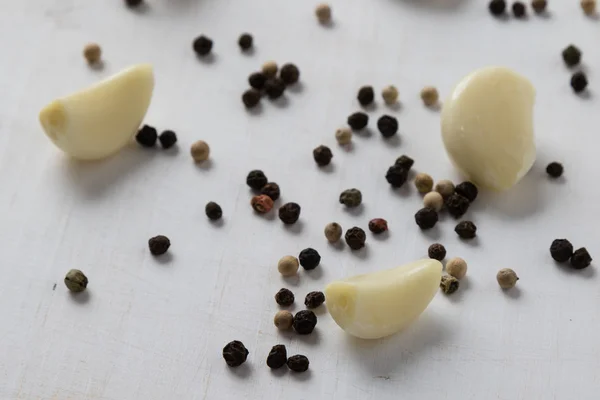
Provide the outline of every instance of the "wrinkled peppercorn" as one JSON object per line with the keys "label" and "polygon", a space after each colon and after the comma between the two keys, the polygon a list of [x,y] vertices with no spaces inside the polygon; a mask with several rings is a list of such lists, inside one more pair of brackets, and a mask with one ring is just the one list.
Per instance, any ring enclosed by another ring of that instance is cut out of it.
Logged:
{"label": "wrinkled peppercorn", "polygon": [[248,79],[249,85],[253,88],[258,90],[262,90],[264,87],[267,80],[267,77],[261,72],[255,72],[250,75],[249,75]]}
{"label": "wrinkled peppercorn", "polygon": [[317,323],[317,317],[313,311],[307,310],[302,310],[295,314],[294,319],[293,326],[295,331],[299,334],[303,335],[312,333]]}
{"label": "wrinkled peppercorn", "polygon": [[471,202],[473,202],[476,198],[478,194],[478,189],[472,182],[466,181],[459,184],[455,187],[455,192],[464,197]]}
{"label": "wrinkled peppercorn", "polygon": [[161,144],[164,149],[168,149],[172,147],[177,141],[177,138],[176,133],[170,130],[166,130],[158,138]]}
{"label": "wrinkled peppercorn", "polygon": [[391,137],[397,133],[398,129],[398,123],[397,119],[388,115],[384,115],[378,119],[377,125],[378,129],[383,137],[387,138]]}
{"label": "wrinkled peppercorn", "polygon": [[266,362],[267,366],[272,369],[278,369],[286,365],[287,361],[287,351],[285,345],[274,345],[268,355]]}
{"label": "wrinkled peppercorn", "polygon": [[504,14],[506,7],[506,1],[504,0],[492,0],[489,4],[488,8],[492,15],[496,16],[500,16]]}
{"label": "wrinkled peppercorn", "polygon": [[319,253],[315,249],[311,248],[307,248],[301,251],[298,258],[301,266],[306,270],[312,270],[316,268],[320,263],[321,257]]}
{"label": "wrinkled peppercorn", "polygon": [[395,164],[396,165],[401,167],[408,171],[411,169],[414,164],[414,160],[406,155],[402,155],[396,159]]}
{"label": "wrinkled peppercorn", "polygon": [[408,177],[408,170],[399,165],[393,165],[387,170],[386,177],[387,182],[394,188],[398,188],[402,186],[406,181]]}
{"label": "wrinkled peppercorn", "polygon": [[148,243],[151,254],[157,256],[161,255],[167,252],[170,246],[170,241],[167,237],[162,235],[158,235],[149,239]]}
{"label": "wrinkled peppercorn", "polygon": [[285,83],[281,79],[277,78],[273,78],[267,80],[264,87],[265,92],[269,98],[273,100],[278,98],[282,96],[285,90]]}
{"label": "wrinkled peppercorn", "polygon": [[474,223],[470,221],[461,221],[456,225],[455,230],[459,237],[465,239],[471,239],[476,237],[476,231],[477,229]]}
{"label": "wrinkled peppercorn", "polygon": [[276,201],[280,196],[280,189],[277,183],[273,182],[268,182],[261,190],[261,194],[267,195],[268,196],[274,201]]}
{"label": "wrinkled peppercorn", "polygon": [[572,257],[571,255],[570,264],[574,269],[583,269],[589,266],[592,262],[592,258],[585,247],[579,249],[574,251]]}
{"label": "wrinkled peppercorn", "polygon": [[293,292],[286,288],[282,288],[276,293],[275,298],[276,301],[279,305],[287,307],[290,306],[294,303],[295,299]]}
{"label": "wrinkled peppercorn", "polygon": [[251,200],[251,205],[254,210],[259,213],[262,214],[268,213],[273,208],[274,202],[269,196],[265,195],[256,195]]}
{"label": "wrinkled peppercorn", "polygon": [[369,119],[368,115],[362,112],[356,112],[352,114],[347,118],[347,122],[351,129],[355,131],[364,129],[368,124]]}
{"label": "wrinkled peppercorn", "polygon": [[205,207],[205,213],[207,217],[211,220],[217,220],[221,218],[222,216],[222,208],[216,203],[212,201],[208,203],[207,203]]}
{"label": "wrinkled peppercorn", "polygon": [[586,88],[588,84],[588,81],[586,75],[582,72],[576,72],[571,78],[570,84],[575,93],[579,93],[583,92]]}
{"label": "wrinkled peppercorn", "polygon": [[546,11],[547,5],[547,0],[532,0],[531,5],[534,10],[537,14],[542,14]]}
{"label": "wrinkled peppercorn", "polygon": [[64,279],[65,284],[70,291],[76,293],[84,291],[87,287],[88,283],[88,279],[82,271],[74,269],[69,270]]}
{"label": "wrinkled peppercorn", "polygon": [[345,240],[349,247],[353,250],[359,250],[365,246],[366,239],[366,235],[363,229],[356,227],[348,229],[345,235]]}
{"label": "wrinkled peppercorn", "polygon": [[573,245],[566,239],[555,239],[552,243],[550,247],[550,252],[553,259],[559,262],[565,262],[569,260],[573,254]]}
{"label": "wrinkled peppercorn", "polygon": [[453,193],[453,194],[449,196],[446,200],[445,204],[448,211],[454,218],[459,218],[464,215],[467,211],[469,207],[470,203],[468,199],[461,195],[457,193]]}
{"label": "wrinkled peppercorn", "polygon": [[309,366],[309,361],[307,357],[303,355],[295,355],[290,357],[287,361],[287,365],[289,369],[295,372],[304,372],[308,370]]}
{"label": "wrinkled peppercorn", "polygon": [[330,163],[333,156],[333,155],[330,148],[326,146],[322,145],[320,146],[319,146],[313,150],[313,157],[316,163],[320,166],[326,166]]}
{"label": "wrinkled peppercorn", "polygon": [[421,208],[415,215],[415,220],[418,226],[422,229],[430,229],[434,227],[438,221],[438,214],[435,210],[428,208]]}
{"label": "wrinkled peppercorn", "polygon": [[201,35],[194,40],[193,45],[193,49],[196,53],[198,56],[203,57],[207,55],[211,52],[213,45],[213,41],[207,37],[203,35]]}
{"label": "wrinkled peppercorn", "polygon": [[285,224],[294,224],[299,219],[301,208],[297,203],[291,202],[287,203],[280,207],[278,212],[280,220]]}
{"label": "wrinkled peppercorn", "polygon": [[451,294],[457,291],[459,287],[459,280],[456,278],[452,276],[448,275],[443,275],[440,283],[440,287],[445,294]]}
{"label": "wrinkled peppercorn", "polygon": [[579,64],[581,60],[582,53],[575,45],[570,45],[564,49],[561,54],[563,59],[565,63],[568,67],[573,67]]}
{"label": "wrinkled peppercorn", "polygon": [[244,92],[242,96],[242,101],[246,108],[250,109],[256,107],[260,102],[261,97],[261,93],[258,90],[254,89],[249,89]]}
{"label": "wrinkled peppercorn", "polygon": [[512,4],[512,9],[513,15],[517,18],[521,18],[525,17],[526,13],[526,9],[525,4],[519,1],[517,1]]}
{"label": "wrinkled peppercorn", "polygon": [[245,362],[249,353],[242,342],[235,340],[226,345],[223,349],[222,355],[225,360],[228,366],[233,367],[237,367]]}
{"label": "wrinkled peppercorn", "polygon": [[561,176],[562,175],[564,170],[563,165],[557,162],[552,162],[546,167],[546,171],[549,176],[553,178],[557,178]]}
{"label": "wrinkled peppercorn", "polygon": [[238,42],[238,44],[240,47],[242,51],[246,51],[253,47],[253,36],[248,33],[244,33],[239,37]]}
{"label": "wrinkled peppercorn", "polygon": [[308,293],[305,298],[305,306],[310,309],[314,309],[322,305],[325,301],[325,296],[323,292],[319,291],[314,291],[309,293]]}
{"label": "wrinkled peppercorn", "polygon": [[349,208],[358,207],[362,202],[362,195],[359,189],[352,188],[345,190],[340,194],[339,198],[339,202]]}
{"label": "wrinkled peppercorn", "polygon": [[154,127],[148,125],[144,125],[138,132],[135,138],[138,143],[144,147],[154,147],[158,138],[157,131]]}
{"label": "wrinkled peppercorn", "polygon": [[296,65],[287,63],[289,64],[284,64],[281,68],[280,73],[280,77],[283,82],[287,85],[291,85],[297,83],[299,79],[300,72]]}
{"label": "wrinkled peppercorn", "polygon": [[388,230],[387,220],[380,218],[376,218],[369,221],[368,227],[371,232],[375,234],[380,234]]}
{"label": "wrinkled peppercorn", "polygon": [[359,89],[357,96],[357,98],[359,102],[362,106],[367,106],[371,104],[374,100],[374,92],[373,87],[369,86],[364,86]]}
{"label": "wrinkled peppercorn", "polygon": [[268,180],[263,171],[259,170],[251,170],[246,178],[246,182],[248,186],[255,190],[260,190],[267,184]]}
{"label": "wrinkled peppercorn", "polygon": [[444,246],[443,245],[439,243],[435,243],[435,244],[430,245],[428,249],[428,254],[429,258],[434,259],[441,261],[445,258],[446,254],[446,250]]}

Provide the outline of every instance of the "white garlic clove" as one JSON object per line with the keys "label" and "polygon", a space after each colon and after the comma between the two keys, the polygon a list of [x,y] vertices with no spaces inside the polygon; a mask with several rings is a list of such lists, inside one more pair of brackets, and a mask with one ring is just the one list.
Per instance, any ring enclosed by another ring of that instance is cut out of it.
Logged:
{"label": "white garlic clove", "polygon": [[145,115],[150,103],[154,86],[154,79],[152,65],[143,64],[130,67],[88,88],[53,101],[41,110],[39,118],[45,132],[55,145],[74,158],[89,160],[100,159],[110,156],[126,145],[136,133]]}
{"label": "white garlic clove", "polygon": [[488,67],[473,72],[461,80],[443,106],[441,121],[442,138],[447,152],[454,165],[470,180],[479,186],[495,190],[504,190],[514,185],[529,171],[535,160],[536,153],[533,128],[533,109],[535,97],[535,89],[526,78],[509,69],[501,67]]}
{"label": "white garlic clove", "polygon": [[431,259],[424,259],[391,269],[357,276],[329,284],[325,290],[327,308],[336,323],[345,331],[354,336],[365,339],[376,339],[396,333],[406,327],[424,311],[438,291],[441,279],[442,265],[439,261]]}

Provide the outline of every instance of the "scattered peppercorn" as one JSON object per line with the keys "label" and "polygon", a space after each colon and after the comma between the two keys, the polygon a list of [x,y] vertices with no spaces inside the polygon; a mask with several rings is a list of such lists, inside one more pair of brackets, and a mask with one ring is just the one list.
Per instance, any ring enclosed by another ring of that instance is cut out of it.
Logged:
{"label": "scattered peppercorn", "polygon": [[432,87],[426,87],[421,90],[421,98],[424,104],[429,107],[436,105],[439,99],[439,94],[436,88]]}
{"label": "scattered peppercorn", "polygon": [[327,24],[331,22],[331,17],[332,15],[331,8],[328,4],[320,3],[322,4],[318,4],[315,10],[315,13],[318,20],[321,24]]}
{"label": "scattered peppercorn", "polygon": [[476,226],[473,222],[469,221],[462,221],[457,224],[455,228],[455,232],[459,235],[460,238],[465,239],[471,239],[476,237],[476,230],[477,230]]}
{"label": "scattered peppercorn", "polygon": [[352,131],[348,128],[341,128],[336,130],[335,137],[338,144],[342,145],[346,145],[350,143],[352,139]]}
{"label": "scattered peppercorn", "polygon": [[256,107],[260,102],[261,97],[261,93],[257,90],[252,88],[245,91],[242,95],[242,101],[245,107],[249,109]]}
{"label": "scattered peppercorn", "polygon": [[89,64],[94,64],[99,62],[101,58],[101,52],[102,54],[101,48],[98,44],[94,43],[89,43],[91,44],[87,44],[84,48],[83,54],[86,60]]}
{"label": "scattered peppercorn", "polygon": [[276,76],[278,69],[278,65],[273,61],[268,61],[263,64],[262,69],[263,74],[268,78],[273,78]]}
{"label": "scattered peppercorn", "polygon": [[433,191],[431,191],[424,196],[423,200],[423,204],[425,208],[431,208],[438,212],[442,209],[444,202],[444,200],[441,194],[437,192]]}
{"label": "scattered peppercorn", "polygon": [[403,168],[408,171],[410,171],[410,170],[415,163],[415,160],[414,160],[405,154],[404,154],[397,158],[395,163],[393,164],[399,166]]}
{"label": "scattered peppercorn", "polygon": [[467,211],[469,207],[470,203],[468,199],[461,195],[457,193],[452,193],[446,200],[445,204],[448,211],[454,218],[459,218],[464,215]]}
{"label": "scattered peppercorn", "polygon": [[286,288],[282,288],[276,293],[275,298],[276,301],[278,305],[287,307],[292,305],[294,303],[295,299],[293,292]]}
{"label": "scattered peppercorn", "polygon": [[277,312],[274,318],[274,324],[278,329],[283,330],[288,330],[292,328],[294,318],[292,313],[288,311],[284,310],[282,310]]}
{"label": "scattered peppercorn", "polygon": [[585,247],[579,249],[574,251],[572,257],[571,255],[570,264],[574,269],[583,269],[589,266],[592,262],[592,258]]}
{"label": "scattered peppercorn", "polygon": [[421,208],[415,215],[415,220],[418,226],[422,229],[430,229],[434,227],[438,221],[438,213],[434,210],[430,208]]}
{"label": "scattered peppercorn", "polygon": [[446,198],[453,194],[455,190],[455,187],[452,181],[448,180],[442,180],[437,183],[436,184],[434,190],[442,195],[443,198]]}
{"label": "scattered peppercorn", "polygon": [[440,287],[445,294],[451,294],[457,291],[459,287],[459,283],[458,279],[452,276],[448,275],[443,275],[441,279]]}
{"label": "scattered peppercorn", "polygon": [[195,163],[199,163],[204,161],[209,158],[210,150],[209,145],[205,141],[199,140],[192,144],[190,149],[190,153]]}
{"label": "scattered peppercorn", "polygon": [[526,9],[525,4],[519,1],[517,1],[512,4],[512,9],[513,15],[517,18],[521,18],[525,17],[526,13]]}
{"label": "scattered peppercorn", "polygon": [[324,230],[324,233],[327,240],[331,243],[335,243],[339,241],[342,235],[342,227],[337,223],[333,222],[328,224],[327,224]]}
{"label": "scattered peppercorn", "polygon": [[472,182],[466,181],[459,184],[455,187],[455,192],[469,200],[469,202],[473,202],[476,198],[478,195],[478,189]]}
{"label": "scattered peppercorn", "polygon": [[203,35],[201,35],[194,40],[193,45],[193,49],[196,53],[198,56],[202,57],[206,56],[211,52],[213,45],[213,41],[207,37]]}
{"label": "scattered peppercorn", "polygon": [[278,369],[284,366],[287,362],[287,351],[285,345],[274,345],[268,355],[266,362],[267,366],[272,369]]}
{"label": "scattered peppercorn", "polygon": [[266,81],[264,88],[265,92],[269,98],[273,100],[278,98],[282,96],[284,92],[286,87],[284,82],[278,78],[271,78]]}
{"label": "scattered peppercorn", "polygon": [[85,290],[88,284],[88,279],[82,271],[75,269],[71,269],[66,275],[64,279],[64,283],[71,292],[81,292]]}
{"label": "scattered peppercorn", "polygon": [[596,0],[581,0],[580,4],[585,14],[589,16],[594,15],[596,12],[596,7],[597,3]]}
{"label": "scattered peppercorn", "polygon": [[298,258],[301,266],[306,270],[312,270],[316,268],[320,263],[321,257],[319,253],[315,249],[311,248],[307,248],[301,251]]}
{"label": "scattered peppercorn", "polygon": [[260,72],[255,72],[250,75],[249,75],[248,79],[249,85],[253,88],[258,90],[262,90],[264,87],[267,80],[267,78],[264,73]]}
{"label": "scattered peppercorn", "polygon": [[339,202],[349,208],[358,207],[362,202],[362,194],[360,190],[353,188],[345,190],[340,194],[339,198]]}
{"label": "scattered peppercorn", "polygon": [[502,289],[509,289],[515,286],[519,278],[513,269],[505,268],[500,270],[497,274],[496,278],[499,285]]}
{"label": "scattered peppercorn", "polygon": [[325,302],[325,296],[323,292],[319,291],[314,291],[309,293],[308,293],[305,298],[305,303],[304,303],[307,308],[312,309],[318,308],[320,306]]}
{"label": "scattered peppercorn", "polygon": [[206,204],[205,209],[205,213],[210,220],[219,220],[222,216],[222,208],[216,203],[212,201]]}
{"label": "scattered peppercorn", "polygon": [[365,246],[366,239],[366,235],[363,229],[356,227],[348,229],[345,235],[345,240],[349,247],[353,250],[359,250]]}
{"label": "scattered peppercorn", "polygon": [[148,243],[150,251],[152,255],[157,256],[162,255],[167,252],[171,244],[169,239],[163,235],[159,235],[149,239]]}
{"label": "scattered peppercorn", "polygon": [[287,361],[287,365],[289,369],[295,372],[304,372],[308,370],[309,366],[309,361],[307,357],[303,355],[295,355],[290,357]]}
{"label": "scattered peppercorn", "polygon": [[364,129],[368,124],[369,118],[369,117],[366,113],[360,112],[356,112],[352,114],[347,118],[347,122],[351,129],[355,131]]}
{"label": "scattered peppercorn", "polygon": [[573,45],[569,45],[569,46],[565,48],[562,52],[562,57],[565,63],[569,67],[573,67],[579,64],[581,60],[582,53],[577,47]]}
{"label": "scattered peppercorn", "polygon": [[444,246],[442,244],[438,243],[433,243],[435,244],[430,245],[428,249],[428,254],[429,258],[441,261],[445,258],[446,254],[446,250]]}
{"label": "scattered peppercorn", "polygon": [[174,146],[177,141],[177,138],[176,133],[170,130],[165,130],[167,131],[162,132],[158,139],[164,149],[168,149]]}
{"label": "scattered peppercorn", "polygon": [[555,162],[551,162],[546,168],[546,170],[547,174],[553,178],[557,178],[563,175],[563,166],[561,163]]}
{"label": "scattered peppercorn", "polygon": [[260,190],[267,184],[268,180],[263,171],[261,170],[251,170],[246,178],[246,182],[248,186],[257,191]]}
{"label": "scattered peppercorn", "polygon": [[274,182],[268,182],[261,190],[261,194],[267,195],[272,199],[270,200],[276,201],[280,196],[280,189],[278,184]]}
{"label": "scattered peppercorn", "polygon": [[393,165],[387,170],[386,177],[387,182],[394,188],[398,188],[402,186],[406,182],[408,175],[408,170],[399,165]]}
{"label": "scattered peppercorn", "polygon": [[380,234],[388,230],[387,220],[380,218],[376,218],[371,220],[370,219],[368,226],[370,231],[375,234]]}
{"label": "scattered peppercorn", "polygon": [[228,366],[233,367],[237,367],[245,362],[249,353],[242,342],[235,340],[226,345],[223,349],[222,355],[225,360]]}
{"label": "scattered peppercorn", "polygon": [[130,7],[136,7],[142,4],[143,2],[143,0],[125,0],[126,5]]}
{"label": "scattered peppercorn", "polygon": [[289,202],[280,207],[278,212],[280,220],[285,224],[294,224],[299,219],[301,208],[298,204],[293,202]]}
{"label": "scattered peppercorn", "polygon": [[313,311],[307,310],[302,310],[295,314],[293,324],[294,330],[299,334],[305,335],[312,333],[317,323],[317,317]]}
{"label": "scattered peppercorn", "polygon": [[320,145],[313,150],[313,157],[316,163],[320,166],[325,166],[329,165],[333,156],[333,155],[330,148],[326,146],[322,145]]}
{"label": "scattered peppercorn", "polygon": [[420,193],[423,194],[430,192],[432,190],[434,182],[432,177],[429,175],[425,173],[418,173],[415,177],[415,186]]}
{"label": "scattered peppercorn", "polygon": [[268,195],[260,195],[254,196],[251,200],[251,205],[254,210],[259,213],[262,214],[268,213],[273,208],[274,202]]}
{"label": "scattered peppercorn", "polygon": [[280,73],[280,77],[285,85],[293,85],[299,81],[300,72],[297,66],[293,64],[289,63],[285,64],[281,67]]}
{"label": "scattered peppercorn", "polygon": [[278,270],[282,276],[292,276],[296,274],[299,268],[299,262],[297,258],[292,256],[284,256],[279,260],[278,265]]}
{"label": "scattered peppercorn", "polygon": [[488,8],[492,15],[496,16],[500,16],[504,14],[506,7],[506,1],[504,0],[492,0],[489,4]]}
{"label": "scattered peppercorn", "polygon": [[357,98],[359,102],[362,106],[367,106],[371,104],[374,100],[374,91],[372,86],[364,86],[359,89],[357,96]]}
{"label": "scattered peppercorn", "polygon": [[534,10],[537,14],[541,14],[545,12],[547,7],[547,0],[532,0],[531,5]]}
{"label": "scattered peppercorn", "polygon": [[397,101],[399,94],[398,90],[395,86],[391,85],[385,87],[382,91],[382,99],[383,97],[385,103],[389,105],[395,104]]}
{"label": "scattered peppercorn", "polygon": [[147,125],[143,125],[136,135],[136,141],[144,147],[154,147],[158,138],[157,131],[154,127]]}
{"label": "scattered peppercorn", "polygon": [[246,51],[252,48],[253,44],[253,36],[248,33],[244,33],[239,37],[238,42],[238,44],[240,47],[242,51]]}
{"label": "scattered peppercorn", "polygon": [[451,259],[446,263],[446,271],[449,275],[454,277],[458,279],[462,279],[466,275],[467,271],[467,264],[465,260],[459,257],[455,257]]}
{"label": "scattered peppercorn", "polygon": [[384,115],[378,119],[377,126],[380,132],[383,137],[387,138],[391,137],[397,133],[398,129],[398,123],[397,119],[388,115]]}
{"label": "scattered peppercorn", "polygon": [[573,254],[573,245],[566,239],[555,239],[552,243],[550,247],[550,253],[553,259],[558,262],[565,262],[569,260]]}
{"label": "scattered peppercorn", "polygon": [[582,72],[576,72],[571,78],[571,83],[570,81],[571,86],[575,93],[579,93],[583,92],[586,88],[588,84],[588,81],[586,75]]}

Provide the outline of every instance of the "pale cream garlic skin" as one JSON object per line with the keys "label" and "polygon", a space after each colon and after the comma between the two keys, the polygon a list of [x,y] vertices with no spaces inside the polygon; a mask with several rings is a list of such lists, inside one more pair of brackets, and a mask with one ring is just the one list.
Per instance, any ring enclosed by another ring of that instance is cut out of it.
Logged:
{"label": "pale cream garlic skin", "polygon": [[74,158],[85,160],[95,160],[107,157],[115,153],[129,143],[139,128],[150,104],[154,86],[153,67],[147,63],[130,67],[88,88],[53,101],[41,110],[39,119],[46,134],[56,146]]}
{"label": "pale cream garlic skin", "polygon": [[499,191],[512,187],[527,173],[535,161],[536,153],[533,126],[533,111],[535,96],[535,88],[526,78],[507,68],[501,67],[487,67],[473,72],[461,80],[443,105],[441,120],[442,138],[450,160],[467,178],[478,186]]}
{"label": "pale cream garlic skin", "polygon": [[424,259],[391,269],[352,277],[331,283],[325,289],[325,296],[327,300],[327,308],[333,319],[345,332],[356,337],[366,339],[376,339],[391,335],[405,328],[425,310],[437,292],[441,281],[442,265],[439,261],[431,259]]}

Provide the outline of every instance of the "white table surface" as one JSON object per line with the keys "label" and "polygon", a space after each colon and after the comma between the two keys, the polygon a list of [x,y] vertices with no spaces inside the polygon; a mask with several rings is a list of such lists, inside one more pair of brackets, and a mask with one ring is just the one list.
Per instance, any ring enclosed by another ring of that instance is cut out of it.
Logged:
{"label": "white table surface", "polygon": [[[127,10],[119,0],[1,0],[0,10],[0,246],[0,399],[152,400],[195,399],[508,399],[597,399],[600,388],[600,294],[596,266],[575,272],[555,266],[547,249],[554,238],[565,237],[600,258],[600,233],[596,225],[600,201],[598,157],[599,136],[600,22],[584,17],[576,0],[550,0],[550,17],[500,21],[492,19],[483,0],[333,0],[335,26],[326,29],[315,23],[313,1],[251,0],[147,0],[150,6],[142,12]],[[478,224],[479,239],[464,244],[455,236],[453,219],[444,218],[432,232],[422,233],[413,222],[421,198],[412,187],[392,192],[383,175],[395,158],[404,152],[416,159],[415,169],[441,178],[459,179],[443,152],[439,131],[439,113],[423,108],[418,93],[428,83],[447,95],[455,82],[476,67],[505,64],[530,78],[537,89],[535,121],[539,160],[520,185],[505,194],[483,193],[466,216]],[[461,256],[469,262],[468,278],[455,296],[438,295],[420,319],[403,333],[378,341],[359,341],[346,336],[323,311],[316,330],[310,337],[278,333],[271,320],[278,308],[272,295],[284,285],[295,291],[299,310],[305,294],[337,278],[394,266],[426,256],[427,246],[436,240],[446,244],[449,256]],[[155,64],[156,88],[146,122],[179,133],[179,151],[142,150],[134,146],[105,162],[84,164],[69,160],[45,138],[36,116],[45,103],[141,61]],[[240,99],[248,74],[270,59],[295,62],[301,68],[301,86],[276,105],[265,101],[257,116],[244,111]],[[371,115],[372,137],[355,137],[353,150],[345,151],[336,145],[333,132],[359,107],[354,97],[359,86],[369,83],[379,90],[391,82],[400,88],[402,110],[388,110],[380,100]],[[288,229],[274,216],[262,218],[252,212],[245,174],[258,167],[281,186],[283,201],[295,201],[302,205],[301,222]],[[367,249],[359,252],[328,246],[323,235],[323,225],[335,219],[345,228],[363,226],[374,216],[389,220],[390,236],[378,240],[369,233]],[[322,254],[322,266],[285,283],[276,270],[277,259],[307,247],[314,247]],[[590,78],[590,98],[574,96],[560,53],[571,41],[583,50],[584,67]],[[264,363],[270,347],[279,343],[310,358],[310,372],[298,375],[283,371],[271,372]],[[242,340],[251,352],[246,364],[237,370],[226,367],[220,349],[232,339]],[[90,278],[89,290],[82,296],[71,296],[61,281],[70,268],[81,268]],[[400,139],[385,142],[375,130],[375,120],[385,112],[399,117]],[[213,62],[199,62],[191,50],[191,40],[202,32],[215,39]],[[336,200],[343,188],[361,188],[365,205],[360,213],[347,213]],[[106,66],[101,72],[88,68],[80,53],[89,40],[102,44]],[[210,142],[213,159],[199,168],[190,161],[188,146],[198,138]],[[170,257],[159,261],[148,254],[147,239],[160,233],[171,237]],[[515,268],[521,279],[516,290],[504,294],[494,281],[497,269]],[[312,159],[311,150],[322,143],[334,149],[333,167],[321,172]],[[207,222],[203,205],[212,199],[224,208],[224,223],[218,227]],[[236,44],[239,33],[253,32],[257,50],[251,55],[241,54]],[[565,178],[554,182],[546,178],[544,166],[555,159],[565,164]]]}

